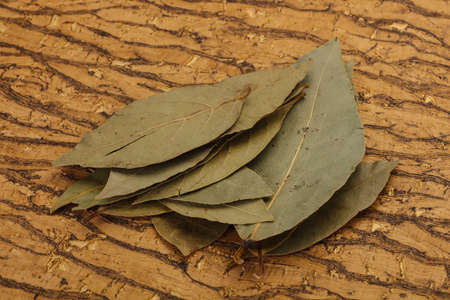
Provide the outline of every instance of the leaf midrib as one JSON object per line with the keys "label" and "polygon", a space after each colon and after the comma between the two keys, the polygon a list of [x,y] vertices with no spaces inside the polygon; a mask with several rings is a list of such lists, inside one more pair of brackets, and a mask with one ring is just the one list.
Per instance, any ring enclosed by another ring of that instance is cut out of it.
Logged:
{"label": "leaf midrib", "polygon": [[[245,99],[250,93],[251,89],[249,87],[237,97],[226,101],[219,104],[215,106],[208,106],[208,108],[202,109],[194,112],[188,115],[172,120],[160,123],[126,137],[122,140],[127,140],[132,139],[132,140],[123,145],[118,148],[111,151],[104,155],[106,156],[118,151],[136,142],[140,139],[148,135],[150,131],[167,126],[172,125],[170,124],[181,122],[185,122],[196,117],[198,115],[208,112],[214,111],[218,109],[222,106]],[[115,142],[106,144],[100,145],[96,149],[104,149],[119,143]]]}

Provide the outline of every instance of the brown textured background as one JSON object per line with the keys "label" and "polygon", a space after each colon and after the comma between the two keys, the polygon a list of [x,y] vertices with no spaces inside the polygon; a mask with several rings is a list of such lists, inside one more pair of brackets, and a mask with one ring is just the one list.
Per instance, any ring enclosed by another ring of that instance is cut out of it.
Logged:
{"label": "brown textured background", "polygon": [[[0,299],[298,299],[449,299],[450,248],[449,221],[450,152],[449,50],[450,4],[446,0],[325,1],[195,0],[69,1],[22,0],[0,1]],[[184,259],[169,245],[158,238],[148,220],[93,217],[91,221],[67,210],[49,216],[49,206],[73,181],[84,174],[79,170],[51,168],[50,162],[79,142],[82,135],[98,126],[114,112],[137,99],[186,84],[215,82],[227,77],[254,70],[285,65],[335,36],[341,39],[345,60],[355,59],[354,79],[360,114],[366,130],[367,144],[366,160],[385,159],[401,161],[388,185],[374,205],[328,239],[307,250],[294,255],[266,259],[265,280],[259,281],[253,276],[259,266],[254,259],[224,275],[224,271],[237,247],[230,236]]]}

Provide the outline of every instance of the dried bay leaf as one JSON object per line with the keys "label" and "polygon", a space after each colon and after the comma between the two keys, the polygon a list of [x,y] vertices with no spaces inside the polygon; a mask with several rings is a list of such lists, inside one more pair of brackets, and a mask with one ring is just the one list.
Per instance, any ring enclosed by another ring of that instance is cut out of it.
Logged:
{"label": "dried bay leaf", "polygon": [[101,168],[112,167],[129,169],[142,167],[167,161],[189,151],[204,145],[220,136],[234,124],[239,117],[243,103],[251,91],[251,86],[246,84],[239,84],[229,85],[223,84],[190,86],[179,88],[138,101],[132,103],[116,113],[102,125],[93,131],[85,135],[80,143],[72,151],[61,156],[53,163],[55,166],[72,165]]}
{"label": "dried bay leaf", "polygon": [[137,203],[145,201],[165,199],[191,192],[219,181],[225,178],[255,158],[269,143],[279,131],[287,114],[296,102],[293,101],[284,105],[270,115],[258,122],[255,127],[248,131],[240,133],[228,142],[221,150],[221,151],[205,164],[200,167],[169,182],[150,190],[140,198]]}
{"label": "dried bay leaf", "polygon": [[213,146],[206,146],[191,151],[169,161],[137,169],[112,169],[110,175],[106,184],[102,191],[96,197],[96,199],[103,199],[130,194],[164,181],[172,177],[197,165],[206,158],[213,148]]}
{"label": "dried bay leaf", "polygon": [[227,79],[222,83],[237,85],[240,83],[258,83],[247,98],[243,106],[239,120],[225,134],[231,134],[247,130],[254,127],[259,121],[273,112],[284,103],[286,98],[288,98],[301,81],[303,80],[312,64],[311,61],[306,60],[299,63],[294,64],[286,68],[278,69],[271,69],[258,71]]}
{"label": "dried bay leaf", "polygon": [[274,222],[259,223],[254,225],[239,225],[235,227],[243,240],[259,241],[281,233],[294,227],[312,214],[328,201],[331,197],[347,180],[361,160],[365,150],[363,129],[354,99],[352,85],[349,79],[342,59],[338,40],[334,39],[304,56],[300,61],[311,59],[315,62],[307,76],[308,92],[303,100],[294,107],[286,119],[280,132],[258,158],[248,166],[254,170],[275,190],[275,195],[266,203],[274,218]]}
{"label": "dried bay leaf", "polygon": [[[228,177],[222,180],[210,185],[196,191],[178,196],[171,197],[170,199],[182,202],[188,202],[201,204],[214,205],[224,204],[241,200],[262,198],[272,196],[274,191],[266,184],[260,176],[249,168],[243,167]],[[135,201],[135,204],[141,203],[149,201],[144,194]]]}
{"label": "dried bay leaf", "polygon": [[391,171],[397,164],[396,162],[378,161],[373,163],[360,163],[345,185],[333,195],[331,199],[316,212],[295,228],[280,235],[262,241],[263,247],[266,251],[270,251],[268,255],[284,255],[296,252],[309,247],[332,234],[347,223],[361,211],[369,207],[373,203],[388,181]]}
{"label": "dried bay leaf", "polygon": [[273,221],[273,217],[269,212],[263,200],[261,199],[253,199],[251,200],[246,200],[220,205],[204,205],[186,202],[182,202],[175,200],[161,200],[160,202],[171,210],[188,217],[200,218],[222,223],[233,224],[250,224],[260,222]]}
{"label": "dried bay leaf", "polygon": [[132,201],[124,201],[110,205],[101,207],[98,210],[101,214],[105,214],[109,215],[127,217],[138,217],[153,216],[162,214],[167,213],[171,211],[167,206],[165,206],[158,201],[154,201],[138,205],[132,205]]}
{"label": "dried bay leaf", "polygon": [[93,199],[100,191],[104,186],[107,180],[109,174],[109,170],[105,169],[97,169],[94,173],[85,178],[80,180],[69,187],[60,197],[53,205],[50,210],[51,213],[62,207],[71,203],[75,203],[89,199]]}
{"label": "dried bay leaf", "polygon": [[221,223],[206,221],[208,220],[190,218],[173,213],[152,217],[152,221],[156,230],[161,237],[171,244],[178,248],[185,257],[194,251],[209,245],[221,237],[230,225]]}

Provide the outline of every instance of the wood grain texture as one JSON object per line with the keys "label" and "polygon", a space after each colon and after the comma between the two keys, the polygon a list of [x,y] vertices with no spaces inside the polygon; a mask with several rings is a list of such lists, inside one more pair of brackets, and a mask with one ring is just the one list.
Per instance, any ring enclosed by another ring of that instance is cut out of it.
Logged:
{"label": "wood grain texture", "polygon": [[[0,220],[0,294],[2,299],[450,299],[450,245],[449,192],[450,182],[450,114],[449,88],[450,41],[448,0],[325,1],[203,0],[115,0],[93,1],[19,0],[0,2]],[[400,162],[387,186],[374,205],[326,240],[298,254],[267,259],[264,280],[256,280],[258,261],[250,258],[243,266],[223,274],[237,246],[231,232],[218,242],[184,259],[170,245],[158,238],[149,220],[112,217],[85,217],[66,210],[54,215],[49,214],[49,206],[72,182],[85,174],[78,168],[52,169],[50,162],[73,147],[83,136],[128,103],[172,88],[189,84],[210,83],[245,72],[290,64],[300,56],[334,36],[341,38],[345,60],[355,59],[354,80],[360,114],[366,130],[367,150],[365,160],[388,159]]]}

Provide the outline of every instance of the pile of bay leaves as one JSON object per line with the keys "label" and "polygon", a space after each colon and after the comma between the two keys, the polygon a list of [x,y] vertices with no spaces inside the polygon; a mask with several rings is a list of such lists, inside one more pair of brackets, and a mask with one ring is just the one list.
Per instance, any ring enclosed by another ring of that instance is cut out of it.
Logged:
{"label": "pile of bay leaves", "polygon": [[352,83],[352,63],[344,64],[338,39],[334,39],[310,52],[290,66],[282,69],[264,70],[230,78],[215,84],[182,87],[135,102],[116,113],[101,126],[86,135],[73,151],[63,155],[53,163],[57,166],[78,165],[94,169],[91,175],[70,186],[54,205],[52,211],[71,203],[76,205],[73,210],[94,210],[102,214],[130,217],[150,216],[158,234],[186,255],[217,240],[232,225],[250,251],[257,249],[267,255],[281,255],[295,252],[310,246],[333,233],[361,211],[372,204],[386,183],[396,163],[380,161],[369,163],[361,162],[365,151],[364,132],[357,110]]}

